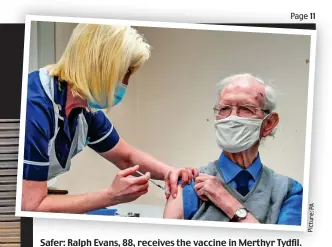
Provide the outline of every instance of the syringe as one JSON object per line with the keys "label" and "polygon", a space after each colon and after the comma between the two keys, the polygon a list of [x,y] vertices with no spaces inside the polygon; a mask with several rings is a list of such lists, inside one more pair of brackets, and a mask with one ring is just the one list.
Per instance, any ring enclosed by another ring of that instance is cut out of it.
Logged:
{"label": "syringe", "polygon": [[[149,179],[150,182],[164,191],[165,193],[170,194],[167,189],[166,189],[162,186],[153,181],[154,180]],[[144,174],[139,171],[137,171],[135,172],[142,176],[144,176]]]}

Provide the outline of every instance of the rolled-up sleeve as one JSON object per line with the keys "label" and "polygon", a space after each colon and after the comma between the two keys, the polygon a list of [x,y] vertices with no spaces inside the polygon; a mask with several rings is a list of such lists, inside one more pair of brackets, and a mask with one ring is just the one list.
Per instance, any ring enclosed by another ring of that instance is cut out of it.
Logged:
{"label": "rolled-up sleeve", "polygon": [[89,139],[88,142],[88,146],[97,152],[100,153],[106,152],[112,149],[118,143],[120,138],[115,128],[108,118],[105,115],[102,111],[96,111],[98,112],[91,113],[90,118],[88,134]]}
{"label": "rolled-up sleeve", "polygon": [[[182,191],[183,209],[183,215],[185,220],[190,220],[197,211],[199,207],[199,204],[200,200],[194,188],[195,183],[194,180],[189,184],[187,184],[183,187]],[[178,183],[179,184],[181,184],[181,178]]]}
{"label": "rolled-up sleeve", "polygon": [[294,179],[292,182],[292,187],[291,192],[287,199],[284,202],[281,208],[277,224],[284,225],[301,225],[302,212],[303,190],[302,185],[296,181]]}

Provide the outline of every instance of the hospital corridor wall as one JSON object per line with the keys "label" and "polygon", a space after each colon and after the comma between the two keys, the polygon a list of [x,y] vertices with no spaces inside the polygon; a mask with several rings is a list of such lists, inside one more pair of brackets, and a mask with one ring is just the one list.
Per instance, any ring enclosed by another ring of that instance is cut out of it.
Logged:
{"label": "hospital corridor wall", "polygon": [[[281,120],[275,137],[269,137],[261,143],[260,154],[263,163],[279,173],[292,177],[302,183],[304,174],[304,167],[309,65],[310,38],[305,36],[247,33],[148,28],[138,27],[153,48],[151,59],[131,79],[127,94],[122,103],[112,109],[108,116],[122,137],[132,145],[166,162],[178,167],[200,167],[218,158],[221,151],[217,145],[214,129],[213,107],[216,102],[216,83],[224,77],[232,74],[248,72],[261,78],[274,87],[277,93],[277,111]],[[74,158],[71,170],[57,179],[55,188],[66,189],[71,194],[100,190],[110,185],[118,169],[87,147],[83,152]],[[54,40],[46,45],[52,46],[43,61],[58,61],[76,24],[54,23],[53,37],[50,31],[39,31],[35,40],[43,42]],[[145,209],[154,208],[154,215],[160,217],[165,203],[165,196],[161,190],[151,184],[149,193],[122,207],[147,205]],[[38,64],[40,68],[44,52],[47,47],[36,46],[38,51]]]}

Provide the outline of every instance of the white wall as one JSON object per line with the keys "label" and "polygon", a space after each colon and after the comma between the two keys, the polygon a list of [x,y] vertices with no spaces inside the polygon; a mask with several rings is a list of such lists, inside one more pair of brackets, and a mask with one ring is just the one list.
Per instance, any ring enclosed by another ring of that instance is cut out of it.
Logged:
{"label": "white wall", "polygon": [[56,61],[55,56],[55,42],[54,35],[55,29],[54,31],[55,24],[47,22],[41,22],[31,21],[30,40],[29,64],[29,70],[30,72],[38,69],[46,65],[54,63]]}
{"label": "white wall", "polygon": [[55,33],[55,24],[50,22],[39,22],[38,25],[38,33],[42,34],[38,36],[38,63],[40,67],[46,65],[55,63],[55,37],[54,39]]}
{"label": "white wall", "polygon": [[59,23],[55,23],[55,58],[57,62],[60,59],[63,52],[68,42],[73,30],[77,24],[71,23],[65,23],[67,24]]}
{"label": "white wall", "polygon": [[[223,32],[165,29],[140,28],[154,48],[152,58],[138,74],[140,106],[139,118],[141,130],[140,147],[149,152],[168,162],[180,165],[199,166],[218,157],[220,152],[215,142],[215,135],[213,125],[212,108],[215,102],[215,84],[223,77],[236,73],[248,72],[272,82],[278,94],[278,105],[277,109],[280,115],[280,125],[275,139],[267,140],[261,148],[262,159],[264,163],[282,174],[288,175],[302,182],[303,176],[304,144],[305,139],[306,117],[307,91],[309,66],[305,61],[309,56],[310,38],[301,36]],[[155,139],[143,138],[147,133]]]}
{"label": "white wall", "polygon": [[[263,163],[280,173],[294,178],[302,182],[303,177],[308,77],[309,66],[305,61],[309,56],[310,38],[303,36],[206,31],[147,28],[138,28],[154,48],[151,60],[132,78],[128,92],[123,102],[112,110],[108,116],[120,134],[126,141],[164,161],[179,167],[189,166],[198,167],[219,157],[220,151],[216,144],[213,123],[213,113],[212,108],[215,102],[215,84],[224,77],[234,73],[248,72],[260,76],[274,86],[278,94],[278,112],[280,116],[280,125],[275,139],[266,139],[260,150]],[[114,166],[106,161],[88,148],[74,158],[71,171],[58,178],[57,187],[67,189],[73,194],[99,190],[110,185],[117,170]],[[70,24],[57,24],[55,30],[63,35],[56,35],[56,57],[58,58],[69,38],[74,25]],[[163,206],[165,201],[163,193],[152,185],[150,192],[132,204],[146,204]]]}
{"label": "white wall", "polygon": [[31,22],[30,36],[30,40],[29,59],[29,72],[31,72],[38,69],[39,65],[38,64],[38,35],[37,26],[37,22],[33,21],[34,22]]}

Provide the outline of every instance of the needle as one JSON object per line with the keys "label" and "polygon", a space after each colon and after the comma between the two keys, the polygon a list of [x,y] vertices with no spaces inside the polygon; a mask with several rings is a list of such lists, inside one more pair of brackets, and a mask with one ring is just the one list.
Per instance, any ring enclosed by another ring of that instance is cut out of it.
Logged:
{"label": "needle", "polygon": [[[149,179],[149,181],[164,191],[165,193],[170,194],[167,189],[166,189],[162,186],[153,181],[154,180]],[[138,171],[135,172],[142,176],[144,175],[144,174]]]}

